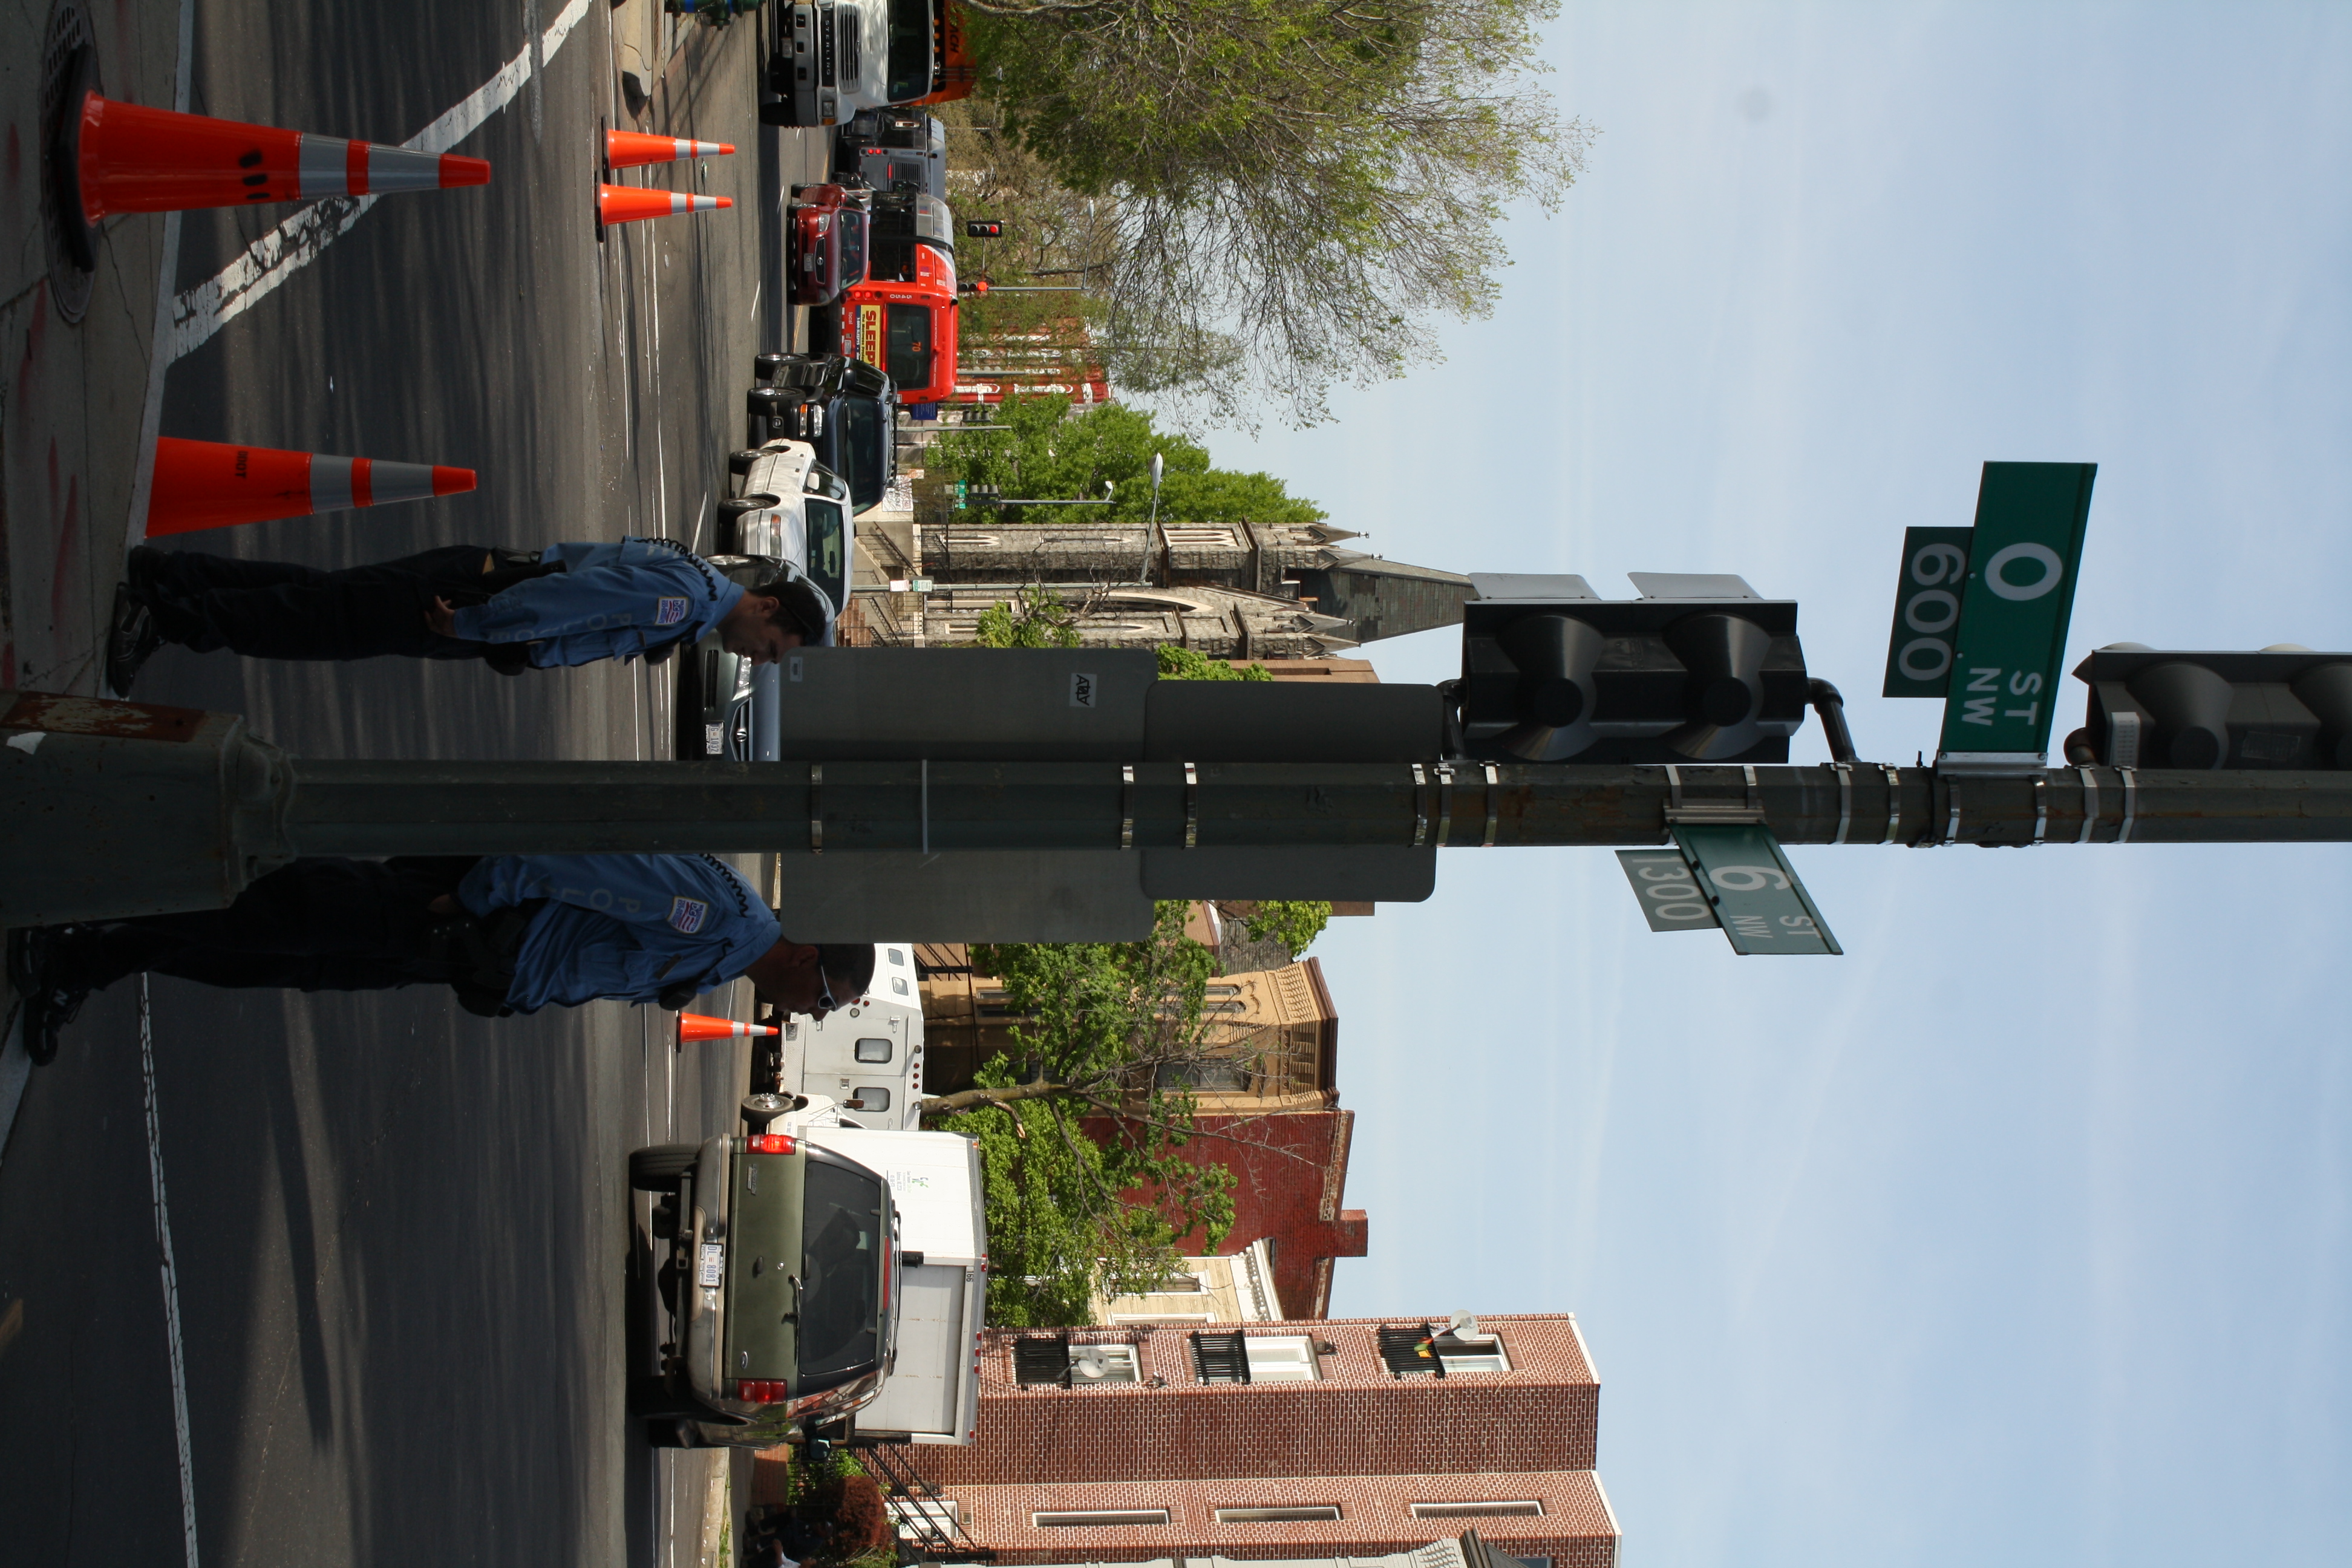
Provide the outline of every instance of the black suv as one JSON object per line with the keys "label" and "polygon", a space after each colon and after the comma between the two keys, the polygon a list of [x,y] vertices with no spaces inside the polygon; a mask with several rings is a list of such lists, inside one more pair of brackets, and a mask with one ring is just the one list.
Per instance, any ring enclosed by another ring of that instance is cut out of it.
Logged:
{"label": "black suv", "polygon": [[840,355],[819,356],[763,353],[755,357],[755,386],[746,395],[751,447],[778,437],[807,442],[815,448],[818,464],[845,480],[855,515],[877,507],[895,479],[897,394],[889,377],[873,365]]}

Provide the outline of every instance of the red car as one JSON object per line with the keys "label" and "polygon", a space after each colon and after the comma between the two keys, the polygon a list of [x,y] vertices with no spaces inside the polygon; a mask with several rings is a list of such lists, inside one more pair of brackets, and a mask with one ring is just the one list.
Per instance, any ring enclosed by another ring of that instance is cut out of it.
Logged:
{"label": "red car", "polygon": [[867,279],[869,216],[864,206],[849,200],[849,193],[841,185],[828,184],[793,187],[788,214],[787,255],[789,298],[795,304],[820,306],[835,302],[850,288]]}

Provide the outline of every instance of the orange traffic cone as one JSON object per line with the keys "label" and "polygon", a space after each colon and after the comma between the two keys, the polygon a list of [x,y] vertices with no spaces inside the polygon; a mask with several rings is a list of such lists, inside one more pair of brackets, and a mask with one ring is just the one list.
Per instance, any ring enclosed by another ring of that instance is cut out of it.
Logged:
{"label": "orange traffic cone", "polygon": [[733,205],[731,199],[649,188],[598,184],[598,222],[600,226],[679,214],[729,208]]}
{"label": "orange traffic cone", "polygon": [[680,1043],[724,1038],[773,1037],[779,1032],[775,1027],[744,1023],[726,1018],[681,1012],[678,1021],[678,1038]]}
{"label": "orange traffic cone", "polygon": [[736,151],[732,144],[614,131],[605,132],[605,167],[611,170],[665,163],[689,161],[698,157],[730,155]]}
{"label": "orange traffic cone", "polygon": [[150,537],[435,497],[475,489],[477,475],[469,468],[376,460],[165,437],[158,438],[146,533]]}
{"label": "orange traffic cone", "polygon": [[176,112],[108,100],[93,89],[85,61],[76,59],[52,162],[58,209],[78,260],[89,266],[94,228],[109,214],[182,210],[487,184],[491,175],[488,162]]}

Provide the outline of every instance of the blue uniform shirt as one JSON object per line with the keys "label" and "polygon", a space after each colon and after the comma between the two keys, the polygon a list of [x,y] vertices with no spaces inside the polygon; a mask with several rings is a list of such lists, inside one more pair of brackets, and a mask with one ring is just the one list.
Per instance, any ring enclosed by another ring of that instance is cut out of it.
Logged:
{"label": "blue uniform shirt", "polygon": [[541,552],[542,560],[562,563],[566,570],[525,580],[492,596],[487,603],[455,612],[456,637],[478,643],[531,643],[530,662],[540,668],[575,666],[604,658],[634,657],[658,644],[698,640],[742,598],[745,590],[682,546],[667,540],[626,538],[611,543],[558,543]]}
{"label": "blue uniform shirt", "polygon": [[572,1005],[602,997],[645,1003],[683,980],[703,992],[736,979],[782,937],[778,920],[741,875],[709,855],[604,855],[488,856],[459,884],[457,896],[477,917],[533,899],[548,899],[525,932],[507,1004],[527,1014],[547,1005]]}

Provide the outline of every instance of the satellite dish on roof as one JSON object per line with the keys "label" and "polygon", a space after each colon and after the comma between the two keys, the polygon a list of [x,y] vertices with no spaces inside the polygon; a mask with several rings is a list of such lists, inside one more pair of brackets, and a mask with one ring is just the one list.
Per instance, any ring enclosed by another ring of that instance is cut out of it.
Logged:
{"label": "satellite dish on roof", "polygon": [[1452,1314],[1448,1331],[1456,1338],[1475,1338],[1482,1336],[1476,1318],[1468,1311],[1457,1310]]}

